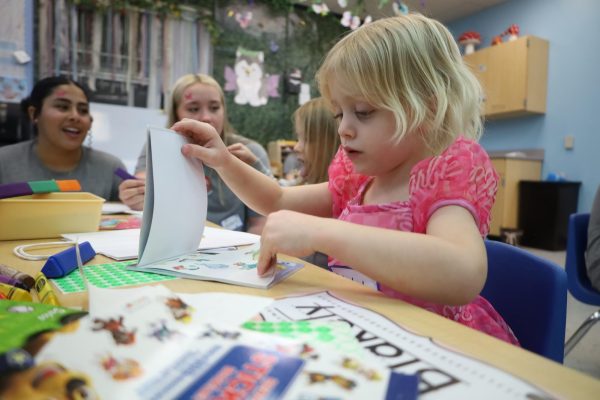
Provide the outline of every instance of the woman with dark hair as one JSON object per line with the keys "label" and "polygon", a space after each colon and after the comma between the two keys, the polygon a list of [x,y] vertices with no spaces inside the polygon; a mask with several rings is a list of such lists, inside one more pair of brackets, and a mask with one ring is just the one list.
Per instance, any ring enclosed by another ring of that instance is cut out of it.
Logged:
{"label": "woman with dark hair", "polygon": [[108,200],[117,201],[120,179],[113,174],[116,168],[125,168],[124,164],[115,156],[83,145],[93,120],[89,110],[89,93],[83,86],[67,77],[58,76],[45,78],[37,82],[28,98],[22,101],[22,111],[27,114],[34,127],[34,139],[0,148],[0,183],[54,179],[75,179],[79,181],[83,191],[90,192]]}

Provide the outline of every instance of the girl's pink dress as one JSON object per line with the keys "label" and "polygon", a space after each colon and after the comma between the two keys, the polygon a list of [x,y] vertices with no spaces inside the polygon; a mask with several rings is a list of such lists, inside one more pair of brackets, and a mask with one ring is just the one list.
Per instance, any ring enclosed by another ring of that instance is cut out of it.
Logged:
{"label": "girl's pink dress", "polygon": [[[425,233],[428,219],[438,208],[448,205],[459,205],[469,210],[475,219],[482,236],[487,235],[489,229],[490,211],[494,201],[498,180],[498,176],[491,164],[488,155],[478,143],[461,137],[440,155],[420,161],[411,170],[409,188],[409,199],[405,201],[373,205],[362,205],[362,199],[366,188],[372,178],[354,173],[352,163],[340,148],[329,167],[329,189],[332,195],[334,216],[341,220],[359,224],[418,233]],[[328,264],[332,271],[377,289],[389,296],[401,299],[518,346],[518,341],[510,328],[489,302],[480,296],[467,305],[451,306],[424,301],[403,294],[372,280],[358,272],[340,264],[333,258]]]}

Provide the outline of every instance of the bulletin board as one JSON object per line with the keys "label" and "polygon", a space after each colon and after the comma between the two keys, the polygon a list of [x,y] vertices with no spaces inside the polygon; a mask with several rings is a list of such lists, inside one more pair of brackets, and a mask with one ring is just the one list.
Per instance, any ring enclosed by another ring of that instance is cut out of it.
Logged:
{"label": "bulletin board", "polygon": [[[278,8],[245,1],[239,3],[233,2],[216,10],[215,20],[222,31],[214,45],[214,60],[213,73],[215,78],[224,85],[227,109],[230,121],[238,132],[261,143],[266,146],[268,142],[279,139],[295,139],[291,115],[299,105],[298,82],[309,85],[311,98],[319,95],[314,79],[315,73],[328,50],[348,29],[340,25],[340,16],[331,14],[324,16],[317,14],[308,8],[299,6]],[[263,74],[271,76],[279,75],[275,96],[268,96],[266,104],[258,106],[247,104],[238,104],[235,100],[236,92],[227,89],[232,78],[225,73],[226,67],[234,69],[239,48],[249,50],[252,55],[262,51],[263,57]],[[298,81],[298,72],[302,75]]]}

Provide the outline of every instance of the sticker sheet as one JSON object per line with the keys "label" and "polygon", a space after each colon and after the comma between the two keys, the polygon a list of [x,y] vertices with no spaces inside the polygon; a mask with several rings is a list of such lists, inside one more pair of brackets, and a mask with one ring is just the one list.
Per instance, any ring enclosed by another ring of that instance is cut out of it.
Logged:
{"label": "sticker sheet", "polygon": [[404,375],[392,372],[374,357],[366,353],[364,357],[341,353],[323,341],[306,341],[266,334],[242,328],[243,323],[273,302],[271,298],[220,293],[209,293],[182,295],[174,293],[161,285],[121,290],[90,288],[90,314],[58,330],[45,332],[28,351],[34,362],[8,370],[0,390],[0,398],[9,400],[25,398],[42,394],[48,397],[92,398],[161,399],[167,398],[238,399],[316,399],[320,398],[343,399],[369,398],[386,399],[416,399],[418,378],[415,374]]}
{"label": "sticker sheet", "polygon": [[276,301],[260,313],[264,320],[273,322],[280,321],[308,321],[322,323],[344,323],[352,330],[355,337],[364,349],[376,357],[393,371],[408,374],[416,374],[420,376],[419,391],[419,399],[456,399],[460,398],[511,399],[549,399],[553,396],[517,377],[446,347],[431,338],[415,334],[379,314],[339,299],[327,292],[283,298]]}

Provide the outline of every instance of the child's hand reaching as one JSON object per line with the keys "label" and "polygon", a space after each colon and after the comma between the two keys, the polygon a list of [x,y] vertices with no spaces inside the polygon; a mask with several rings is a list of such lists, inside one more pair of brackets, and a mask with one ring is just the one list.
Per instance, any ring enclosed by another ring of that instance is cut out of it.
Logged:
{"label": "child's hand reaching", "polygon": [[192,143],[186,144],[182,147],[182,152],[185,156],[197,158],[208,166],[216,169],[226,164],[230,157],[233,157],[223,142],[218,132],[210,124],[190,119],[184,119],[172,125],[171,129],[190,139]]}
{"label": "child's hand reaching", "polygon": [[253,165],[258,159],[258,157],[252,153],[250,149],[245,145],[241,143],[235,143],[227,147],[230,153],[231,153],[244,162],[249,165]]}
{"label": "child's hand reaching", "polygon": [[277,253],[283,253],[287,255],[298,257],[303,257],[312,254],[315,250],[312,245],[311,241],[314,236],[315,229],[318,229],[318,222],[320,218],[287,210],[283,210],[269,214],[261,235],[261,246],[257,269],[258,274],[261,276],[267,275],[272,272],[271,268],[275,267],[277,260]]}

